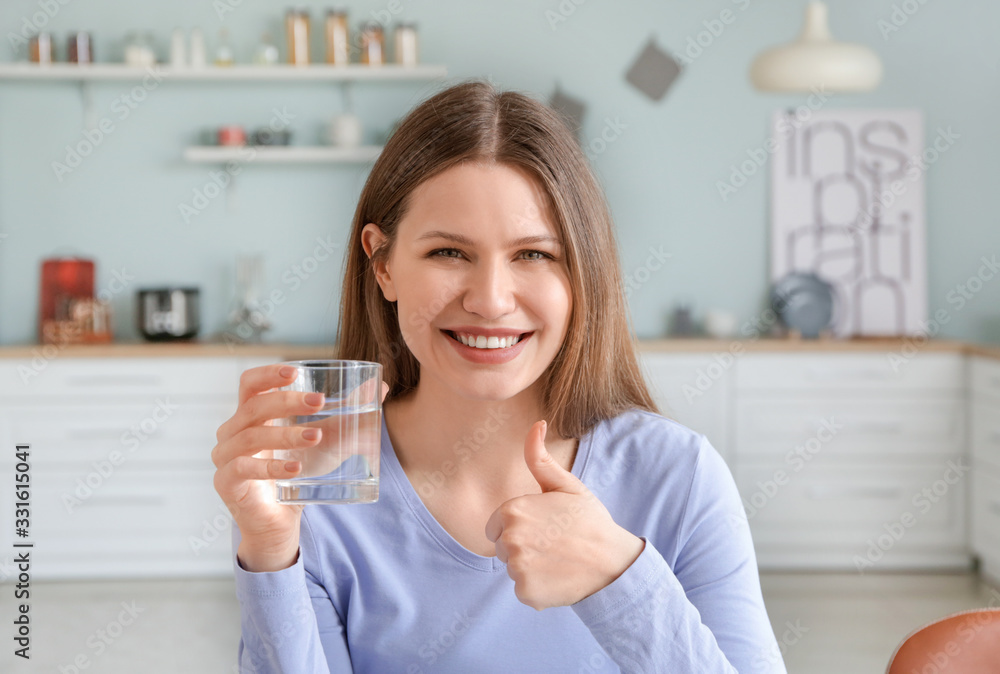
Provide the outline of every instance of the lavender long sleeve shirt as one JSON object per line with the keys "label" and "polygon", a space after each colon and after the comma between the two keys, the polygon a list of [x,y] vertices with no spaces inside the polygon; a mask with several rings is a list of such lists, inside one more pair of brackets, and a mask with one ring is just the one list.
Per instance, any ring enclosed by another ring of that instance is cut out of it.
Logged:
{"label": "lavender long sleeve shirt", "polygon": [[380,497],[376,504],[307,505],[303,511],[298,560],[291,567],[275,572],[249,572],[240,566],[235,554],[241,535],[233,526],[233,557],[242,631],[237,653],[242,672],[303,674],[326,673],[534,672],[584,674],[612,672],[786,672],[764,605],[748,522],[729,468],[704,436],[659,415],[635,409],[599,423],[580,440],[572,471],[605,505],[616,522],[645,541],[643,552],[613,583],[572,605],[538,611],[518,601],[504,562],[464,549],[431,515],[405,475],[394,452],[382,418]]}

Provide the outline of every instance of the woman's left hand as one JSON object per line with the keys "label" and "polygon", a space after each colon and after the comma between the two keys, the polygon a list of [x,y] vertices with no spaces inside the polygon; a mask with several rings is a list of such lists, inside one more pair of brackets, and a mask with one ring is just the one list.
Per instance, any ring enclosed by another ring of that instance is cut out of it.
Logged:
{"label": "woman's left hand", "polygon": [[525,442],[525,462],[542,490],[542,494],[530,494],[507,500],[494,511],[486,525],[485,535],[495,543],[497,557],[507,565],[508,574],[515,583],[515,594],[521,602],[537,610],[573,604],[605,587],[617,578],[631,565],[644,549],[644,541],[617,524],[605,507],[578,478],[557,463],[544,447],[545,421],[532,425]]}

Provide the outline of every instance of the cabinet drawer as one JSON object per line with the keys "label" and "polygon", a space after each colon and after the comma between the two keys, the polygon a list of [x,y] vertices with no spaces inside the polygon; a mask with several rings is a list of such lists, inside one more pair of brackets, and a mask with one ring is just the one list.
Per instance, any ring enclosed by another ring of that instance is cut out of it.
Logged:
{"label": "cabinet drawer", "polygon": [[[869,541],[901,526],[904,533],[891,545],[899,550],[939,546],[961,547],[965,545],[964,497],[968,475],[968,463],[957,458],[952,461],[958,469],[950,469],[946,461],[936,465],[908,466],[833,467],[828,464],[807,468],[798,473],[785,470],[783,478],[777,475],[774,464],[741,462],[737,469],[737,483],[748,514],[755,545],[808,549],[816,548],[837,549],[864,555]],[[906,512],[909,525],[901,522]]]}
{"label": "cabinet drawer", "polygon": [[1000,402],[1000,360],[980,357],[974,357],[969,359],[969,375],[971,387],[974,392],[987,394],[993,396]]}
{"label": "cabinet drawer", "polygon": [[169,396],[142,404],[130,402],[115,406],[55,403],[47,407],[9,408],[9,432],[16,442],[26,442],[32,445],[32,465],[60,466],[66,469],[78,470],[94,461],[106,461],[111,453],[117,451],[122,457],[119,468],[126,470],[154,463],[161,465],[187,463],[192,468],[212,468],[210,453],[215,444],[218,427],[235,411],[236,399],[229,403],[201,403],[175,402]]}
{"label": "cabinet drawer", "polygon": [[723,457],[728,461],[728,393],[729,389],[728,372],[714,358],[714,354],[682,355],[655,353],[640,353],[640,362],[647,385],[661,413],[706,436]]}
{"label": "cabinet drawer", "polygon": [[981,398],[972,405],[971,421],[972,445],[972,454],[977,460],[989,462],[1000,468],[1000,398],[996,403],[986,402]]}
{"label": "cabinet drawer", "polygon": [[90,495],[75,502],[66,498],[77,486],[78,474],[35,468],[32,473],[31,539],[35,542],[36,558],[33,567],[38,578],[172,575],[201,572],[217,573],[229,558],[231,519],[213,487],[213,471],[156,470],[114,475],[94,488]]}
{"label": "cabinet drawer", "polygon": [[844,456],[868,460],[886,458],[960,454],[963,446],[965,417],[961,400],[950,398],[928,400],[878,401],[846,401],[842,399],[820,399],[804,400],[800,399],[743,400],[736,406],[734,442],[738,457],[757,455],[784,455],[799,448],[813,455]]}
{"label": "cabinet drawer", "polygon": [[971,504],[971,514],[972,546],[975,552],[981,556],[995,560],[1000,560],[1000,470],[977,464],[973,478]]}
{"label": "cabinet drawer", "polygon": [[779,390],[784,389],[807,390],[811,389],[832,392],[872,394],[881,391],[962,391],[964,384],[964,368],[961,354],[921,353],[915,357],[899,362],[894,351],[874,354],[745,354],[735,369],[735,384],[738,389],[756,389]]}
{"label": "cabinet drawer", "polygon": [[141,396],[230,394],[235,397],[238,393],[239,375],[236,358],[61,358],[57,355],[50,361],[22,359],[0,362],[0,395],[22,396],[55,395],[82,400],[90,396],[116,395]]}

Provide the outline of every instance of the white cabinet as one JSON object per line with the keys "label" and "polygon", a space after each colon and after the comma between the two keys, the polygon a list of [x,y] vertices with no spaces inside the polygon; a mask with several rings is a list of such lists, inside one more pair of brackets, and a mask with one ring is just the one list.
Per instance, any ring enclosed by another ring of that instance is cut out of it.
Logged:
{"label": "white cabinet", "polygon": [[[640,347],[640,366],[661,413],[705,434],[731,467],[748,514],[760,568],[838,569],[863,572],[905,568],[966,568],[976,554],[986,574],[1000,581],[1000,360],[927,350],[900,364],[884,352],[675,352]],[[190,357],[57,357],[45,363],[0,358],[0,474],[13,475],[15,442],[31,444],[31,540],[35,543],[32,574],[38,579],[231,575],[230,516],[213,488],[210,454],[218,426],[235,412],[240,374],[246,369],[284,360],[277,356],[241,357],[237,354]],[[0,536],[9,542],[14,537],[12,511],[0,519]],[[9,480],[0,495],[11,503]]]}
{"label": "white cabinet", "polygon": [[902,364],[890,358],[888,353],[747,353],[734,365],[731,462],[751,526],[760,568],[825,568],[864,571],[897,568],[967,567],[966,500],[971,474],[965,447],[965,396],[963,355],[955,353],[924,353]]}
{"label": "white cabinet", "polygon": [[703,433],[728,463],[730,459],[728,432],[729,428],[729,412],[730,372],[736,357],[728,353],[672,353],[652,351],[640,351],[640,364],[651,393],[662,415],[675,420],[699,433]]}
{"label": "white cabinet", "polygon": [[1000,361],[977,357],[973,357],[969,361],[972,400],[970,412],[972,460],[975,471],[970,502],[971,512],[971,539],[973,551],[978,555],[982,572],[996,582],[1000,582]]}
{"label": "white cabinet", "polygon": [[[78,358],[57,357],[45,363],[14,359],[0,361],[0,409],[5,450],[0,460],[3,475],[14,472],[13,443],[30,444],[31,499],[29,540],[34,543],[32,574],[38,580],[125,577],[156,577],[231,574],[230,516],[213,487],[214,466],[210,457],[218,427],[236,410],[239,376],[244,368],[277,360],[238,357]],[[6,541],[13,535],[9,515],[1,525]]]}

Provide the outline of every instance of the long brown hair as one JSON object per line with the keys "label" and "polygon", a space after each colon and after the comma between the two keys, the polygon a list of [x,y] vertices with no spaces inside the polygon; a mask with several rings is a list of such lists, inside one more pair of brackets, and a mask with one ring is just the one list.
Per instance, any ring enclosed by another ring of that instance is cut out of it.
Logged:
{"label": "long brown hair", "polygon": [[[576,139],[553,109],[521,93],[497,91],[490,83],[469,80],[439,92],[413,109],[398,126],[373,166],[358,201],[346,256],[338,339],[338,358],[380,362],[389,391],[385,401],[417,387],[420,365],[402,339],[396,304],[385,299],[374,275],[374,263],[388,260],[395,242],[396,229],[407,208],[409,196],[425,180],[459,163],[471,161],[502,163],[525,170],[543,186],[564,245],[574,304],[565,341],[542,377],[544,417],[564,438],[580,438],[597,422],[635,407],[658,413],[640,370],[624,294],[614,228],[604,196]],[[387,239],[369,259],[362,246],[361,231],[368,222],[378,225]]]}

